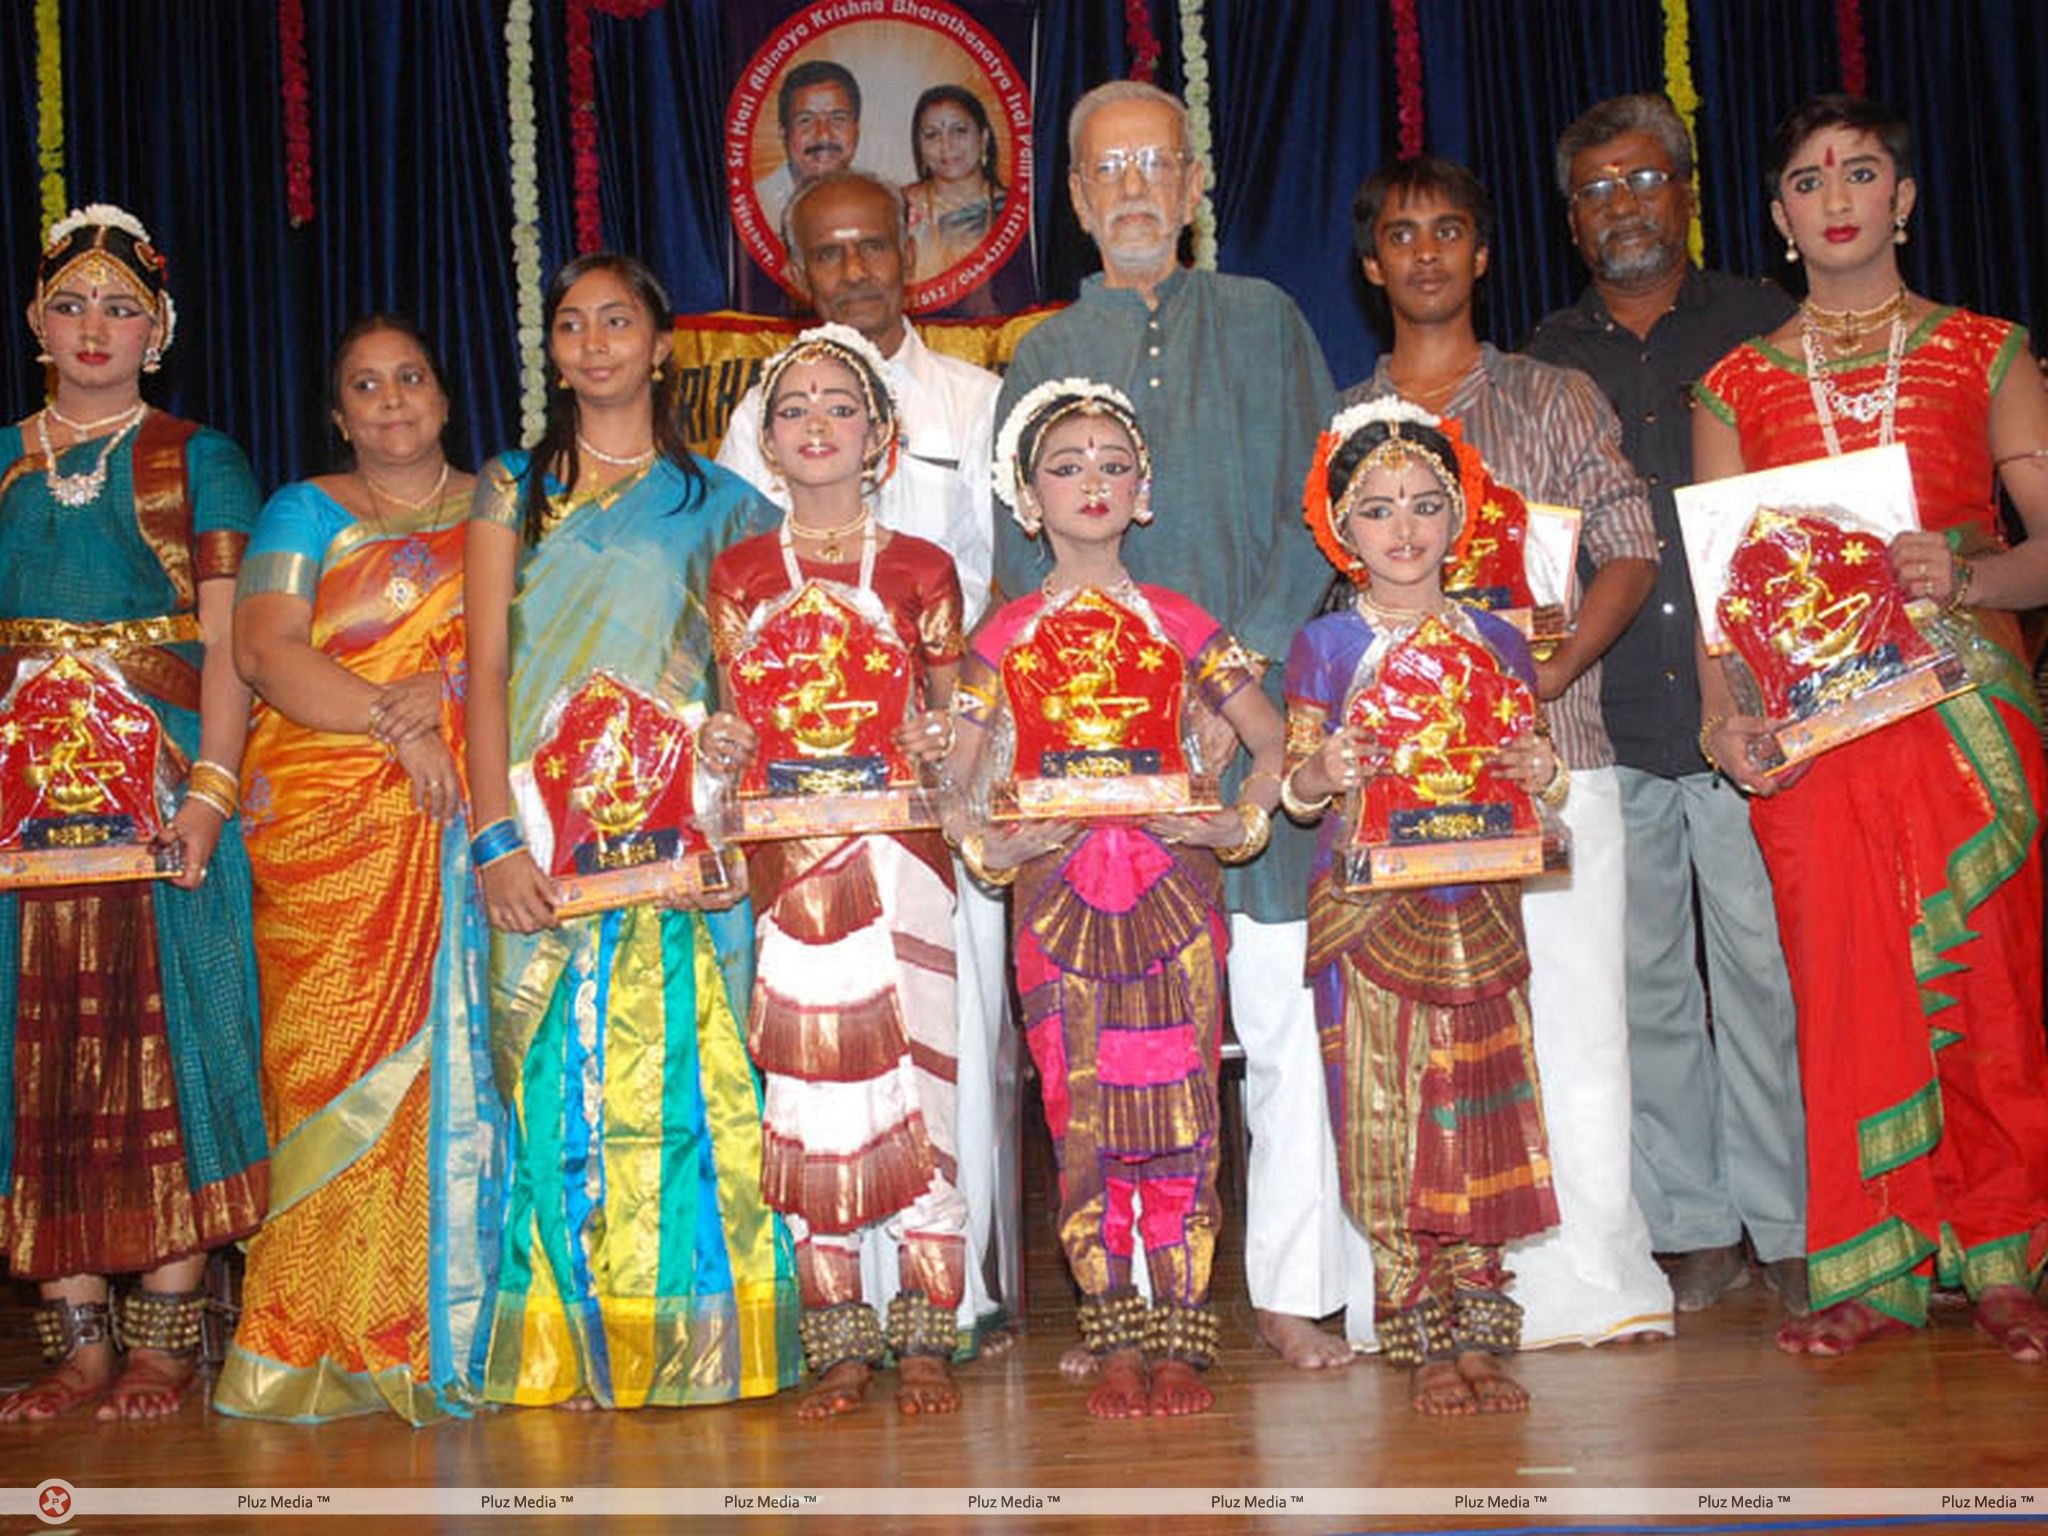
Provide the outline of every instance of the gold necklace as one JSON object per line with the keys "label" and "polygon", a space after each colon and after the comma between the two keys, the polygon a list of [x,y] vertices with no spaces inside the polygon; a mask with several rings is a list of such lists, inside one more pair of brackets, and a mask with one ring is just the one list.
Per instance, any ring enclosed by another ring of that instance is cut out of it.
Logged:
{"label": "gold necklace", "polygon": [[1908,296],[1904,285],[1881,303],[1868,309],[1830,310],[1817,305],[1809,298],[1801,303],[1802,314],[1814,330],[1821,332],[1839,355],[1851,348],[1863,333],[1890,322],[1904,313]]}
{"label": "gold necklace", "polygon": [[1378,629],[1389,630],[1418,624],[1427,619],[1441,615],[1450,607],[1448,601],[1440,598],[1435,606],[1419,609],[1395,609],[1386,607],[1372,599],[1369,589],[1359,594],[1356,603],[1359,613]]}
{"label": "gold necklace", "polygon": [[122,424],[103,439],[99,454],[91,469],[81,474],[64,475],[58,471],[58,451],[53,447],[47,426],[53,409],[46,405],[36,416],[38,444],[45,460],[44,480],[53,498],[61,505],[74,509],[90,505],[100,494],[106,482],[111,456],[117,446],[142,420],[148,409],[146,403],[138,401],[134,406],[108,420]]}
{"label": "gold necklace", "polygon": [[417,501],[409,500],[396,494],[381,484],[359,465],[356,471],[372,495],[373,509],[381,525],[383,519],[376,506],[377,502],[386,502],[415,516],[431,507],[437,507],[443,499],[451,474],[451,466],[444,460],[440,474],[433,488],[427,496]]}
{"label": "gold necklace", "polygon": [[841,524],[824,528],[812,528],[797,522],[792,514],[785,523],[794,533],[821,545],[818,551],[819,558],[826,563],[838,563],[841,558],[840,539],[864,528],[871,518],[871,510],[865,505],[853,519]]}

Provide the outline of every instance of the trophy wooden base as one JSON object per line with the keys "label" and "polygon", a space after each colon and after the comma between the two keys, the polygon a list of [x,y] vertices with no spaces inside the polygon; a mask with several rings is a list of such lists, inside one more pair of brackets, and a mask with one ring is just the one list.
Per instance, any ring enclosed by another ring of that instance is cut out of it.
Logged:
{"label": "trophy wooden base", "polygon": [[1541,833],[1535,832],[1508,837],[1456,842],[1357,844],[1338,850],[1333,875],[1339,891],[1369,893],[1412,888],[1495,882],[1528,878],[1545,872],[1545,840]]}
{"label": "trophy wooden base", "polygon": [[1214,777],[1181,772],[1098,777],[1020,778],[996,787],[991,796],[991,819],[999,821],[1063,819],[1138,818],[1161,815],[1213,813],[1223,808],[1219,784]]}
{"label": "trophy wooden base", "polygon": [[182,867],[175,846],[160,849],[150,845],[122,842],[89,847],[0,850],[0,889],[10,889],[168,878],[179,874]]}
{"label": "trophy wooden base", "polygon": [[1854,674],[1844,675],[1841,692],[1849,695],[1828,703],[1806,716],[1779,724],[1758,746],[1759,765],[1765,773],[1776,773],[1977,687],[1959,656],[1945,653],[1909,671],[1853,692]]}
{"label": "trophy wooden base", "polygon": [[620,869],[555,876],[556,916],[566,918],[655,902],[684,907],[728,905],[746,890],[746,873],[743,855],[732,849],[709,849]]}
{"label": "trophy wooden base", "polygon": [[733,807],[729,840],[739,842],[780,840],[816,836],[848,836],[867,833],[890,833],[937,828],[939,818],[931,791],[920,787],[897,788],[841,794],[739,796]]}

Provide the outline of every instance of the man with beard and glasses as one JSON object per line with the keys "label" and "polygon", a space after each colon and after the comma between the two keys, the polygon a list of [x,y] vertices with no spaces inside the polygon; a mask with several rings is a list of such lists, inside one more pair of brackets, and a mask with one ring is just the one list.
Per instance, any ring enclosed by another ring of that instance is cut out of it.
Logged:
{"label": "man with beard and glasses", "polygon": [[779,129],[786,162],[754,185],[755,194],[768,226],[782,232],[785,212],[796,190],[817,177],[851,166],[858,148],[862,99],[858,81],[848,68],[831,60],[813,59],[790,68],[779,84],[777,101]]}
{"label": "man with beard and glasses", "polygon": [[1693,382],[1740,341],[1778,328],[1795,306],[1776,286],[1697,268],[1687,259],[1694,155],[1686,128],[1663,95],[1625,95],[1596,104],[1566,130],[1556,148],[1556,174],[1575,241],[1593,280],[1576,304],[1544,318],[1527,343],[1528,354],[1591,374],[1619,412],[1624,452],[1648,484],[1660,551],[1656,589],[1603,661],[1601,704],[1616,756],[1626,834],[1628,1034],[1632,1089],[1632,1184],[1681,1311],[1701,1310],[1749,1277],[1740,1239],[1746,1229],[1765,1281],[1791,1312],[1805,1311],[1803,1126],[1794,1013],[1768,882],[1741,794],[1702,758],[1693,597],[1671,491],[1692,479],[1690,403]]}
{"label": "man with beard and glasses", "polygon": [[[951,555],[960,581],[965,626],[971,630],[987,606],[991,559],[993,406],[1000,381],[986,370],[928,349],[904,314],[906,279],[916,260],[902,189],[865,171],[836,169],[799,187],[786,214],[793,279],[821,319],[851,326],[880,350],[897,409],[899,448],[896,465],[872,495],[881,526],[929,540]],[[967,1201],[969,1253],[960,1327],[990,1353],[1008,1346],[1021,1302],[1021,1205],[1018,1163],[1020,1041],[1007,1022],[1006,920],[1004,907],[956,869],[955,951],[957,1020],[955,1184]],[[735,406],[717,459],[786,508],[789,492],[766,466],[760,450],[761,390],[757,384]],[[871,1241],[864,1256],[865,1295],[884,1302],[898,1287],[893,1244]]]}
{"label": "man with beard and glasses", "polygon": [[[1290,297],[1261,280],[1181,267],[1178,245],[1203,196],[1203,169],[1190,153],[1185,106],[1144,82],[1113,81],[1086,93],[1069,115],[1069,197],[1104,264],[1072,305],[1026,335],[1004,380],[998,420],[1039,383],[1075,376],[1117,386],[1134,404],[1155,467],[1151,501],[1162,517],[1123,544],[1131,577],[1185,594],[1264,660],[1283,656],[1327,585],[1328,571],[1302,523],[1301,483],[1331,405],[1332,383],[1315,337]],[[1246,1059],[1246,1114],[1251,1140],[1247,1187],[1246,1273],[1259,1338],[1293,1365],[1310,1370],[1348,1364],[1350,1345],[1312,1322],[1357,1299],[1353,1326],[1370,1336],[1370,1267],[1363,1242],[1343,1220],[1312,997],[1305,985],[1306,894],[1313,835],[1276,817],[1269,848],[1228,875],[1230,1015]],[[995,571],[1003,593],[1029,594],[1050,571],[1048,555],[1008,519],[998,520]],[[1266,664],[1264,684],[1277,706],[1281,667]],[[1069,1355],[1069,1373],[1087,1370],[1085,1356]]]}

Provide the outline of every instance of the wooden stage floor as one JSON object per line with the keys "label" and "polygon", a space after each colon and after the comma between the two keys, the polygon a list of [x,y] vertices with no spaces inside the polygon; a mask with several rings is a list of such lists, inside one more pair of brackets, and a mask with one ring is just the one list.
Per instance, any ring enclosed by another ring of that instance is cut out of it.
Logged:
{"label": "wooden stage floor", "polygon": [[[1216,1293],[1226,1321],[1215,1411],[1192,1420],[1098,1424],[1055,1370],[1058,1352],[1073,1336],[1066,1288],[1044,1215],[1042,1162],[1029,1181],[1029,1335],[1009,1354],[964,1368],[965,1409],[954,1419],[903,1420],[883,1398],[835,1424],[799,1424],[791,1397],[728,1407],[616,1415],[509,1410],[416,1433],[385,1417],[315,1427],[230,1421],[191,1405],[171,1422],[125,1428],[77,1422],[0,1427],[0,1487],[31,1488],[48,1476],[89,1487],[217,1486],[266,1490],[418,1484],[507,1490],[620,1486],[736,1489],[919,1487],[1041,1493],[1093,1488],[1472,1488],[1533,1494],[1547,1488],[1649,1487],[1748,1490],[1859,1487],[1991,1489],[2048,1485],[2048,1368],[2013,1365],[1970,1330],[1966,1312],[1947,1309],[1928,1332],[1831,1363],[1790,1359],[1769,1347],[1776,1309],[1757,1285],[1684,1322],[1676,1341],[1528,1354],[1517,1367],[1536,1397],[1528,1415],[1427,1422],[1408,1410],[1400,1374],[1367,1357],[1336,1373],[1296,1373],[1254,1345],[1237,1252],[1242,1226],[1230,1213]],[[957,1510],[923,1519],[750,1516],[600,1521],[519,1516],[505,1530],[958,1531],[1320,1531],[1543,1528],[1553,1530],[1650,1523],[1586,1517],[1153,1516],[1065,1519],[1047,1512],[975,1521]],[[335,1517],[84,1521],[71,1529],[219,1532],[484,1529],[486,1520],[422,1515],[371,1520]],[[1790,1517],[1763,1517],[1754,1530],[1957,1530],[1958,1524]],[[33,1363],[18,1328],[0,1343],[0,1380],[22,1380]],[[25,1517],[0,1517],[0,1530],[46,1530]],[[2048,1530],[2045,1517],[1999,1528]]]}

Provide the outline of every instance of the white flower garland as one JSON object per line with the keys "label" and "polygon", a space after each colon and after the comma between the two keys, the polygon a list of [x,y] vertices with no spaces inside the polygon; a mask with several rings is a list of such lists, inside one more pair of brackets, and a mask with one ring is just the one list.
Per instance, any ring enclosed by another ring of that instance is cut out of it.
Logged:
{"label": "white flower garland", "polygon": [[1372,422],[1401,422],[1431,428],[1441,428],[1441,417],[1393,393],[1352,405],[1338,412],[1330,422],[1327,433],[1340,443],[1346,441],[1361,428]]}
{"label": "white flower garland", "polygon": [[1070,376],[1045,381],[1022,396],[1008,413],[996,438],[992,467],[994,495],[1016,515],[1023,474],[1018,461],[1021,437],[1034,418],[1047,407],[1061,399],[1097,400],[1112,404],[1135,421],[1135,406],[1118,388],[1091,379]]}
{"label": "white flower garland", "polygon": [[513,218],[511,235],[516,301],[517,342],[520,360],[520,440],[528,445],[537,442],[545,431],[548,363],[544,331],[544,295],[541,262],[537,165],[537,120],[534,89],[533,0],[508,0],[506,28],[509,184]]}
{"label": "white flower garland", "polygon": [[1204,191],[1193,217],[1195,267],[1213,271],[1217,263],[1217,225],[1212,191],[1215,181],[1212,148],[1211,92],[1208,53],[1203,31],[1205,7],[1204,0],[1178,0],[1183,68],[1183,93],[1188,115],[1190,150],[1203,172]]}

